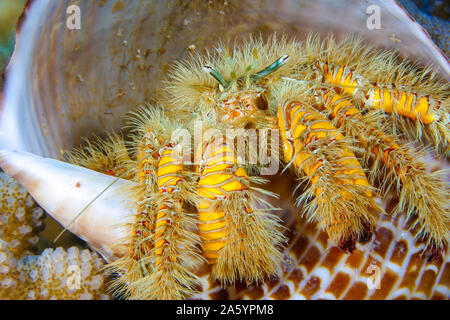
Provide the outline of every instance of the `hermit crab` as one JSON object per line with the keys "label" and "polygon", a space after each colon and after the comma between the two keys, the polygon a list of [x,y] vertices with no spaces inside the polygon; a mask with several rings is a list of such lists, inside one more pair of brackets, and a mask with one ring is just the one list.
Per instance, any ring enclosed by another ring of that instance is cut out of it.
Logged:
{"label": "hermit crab", "polygon": [[[248,130],[280,129],[282,152],[266,136],[260,136],[256,146],[266,145],[275,161],[282,154],[285,166],[293,168],[301,180],[307,185],[298,199],[299,203],[305,202],[305,216],[328,233],[329,239],[351,254],[357,240],[367,238],[373,230],[377,215],[383,211],[374,199],[377,192],[368,182],[378,183],[380,192],[387,194],[392,188],[399,193],[399,211],[407,211],[407,218],[416,214],[417,238],[426,237],[428,246],[442,250],[448,241],[449,230],[448,191],[442,170],[430,174],[422,160],[424,151],[401,141],[401,134],[407,134],[408,121],[414,122],[417,130],[412,133],[416,140],[429,131],[436,150],[445,156],[448,152],[449,126],[448,120],[449,102],[447,83],[436,80],[431,71],[416,69],[405,61],[399,61],[391,52],[377,52],[374,48],[361,46],[360,40],[350,38],[338,43],[330,36],[324,41],[311,35],[302,46],[297,40],[274,37],[266,42],[252,38],[240,47],[234,47],[229,53],[226,48],[205,57],[195,56],[175,64],[167,83],[166,92],[159,102],[165,112],[154,106],[138,111],[131,125],[135,133],[130,144],[134,155],[130,157],[122,139],[115,137],[71,154],[71,162],[138,182],[138,213],[135,219],[129,256],[115,263],[118,272],[126,272],[119,280],[133,298],[184,298],[192,295],[196,276],[187,269],[198,268],[204,257],[212,267],[212,278],[226,285],[238,280],[251,283],[278,274],[282,259],[280,248],[284,240],[280,224],[274,214],[256,207],[263,199],[253,187],[264,167],[258,162],[247,166],[243,158],[253,152],[249,136],[239,154],[232,139],[248,136]],[[184,150],[182,142],[176,141],[175,133],[185,127],[183,138],[189,147],[197,120],[202,124],[204,132],[198,140],[196,151]]]}
{"label": "hermit crab", "polygon": [[[128,245],[129,254],[110,265],[118,275],[116,286],[131,298],[178,299],[193,296],[198,281],[194,271],[206,260],[212,266],[211,277],[226,285],[241,281],[253,283],[279,274],[282,260],[281,250],[285,240],[279,219],[264,206],[263,190],[254,188],[264,167],[257,161],[249,165],[242,159],[253,152],[249,137],[238,153],[232,140],[250,136],[246,130],[280,129],[282,150],[266,135],[259,135],[256,147],[264,146],[276,161],[282,153],[284,167],[292,167],[300,179],[297,186],[306,185],[297,201],[303,203],[306,217],[327,233],[331,241],[351,254],[359,238],[366,242],[375,227],[376,215],[383,211],[374,198],[378,192],[386,194],[393,189],[399,194],[398,211],[405,211],[408,217],[417,216],[412,226],[418,225],[417,238],[424,237],[432,250],[442,250],[447,245],[449,232],[448,192],[443,171],[429,173],[423,160],[424,151],[411,144],[405,144],[400,137],[409,133],[418,141],[428,133],[436,151],[445,157],[448,153],[448,85],[436,79],[432,71],[417,69],[406,61],[399,60],[393,53],[362,46],[360,39],[348,38],[339,43],[331,36],[324,40],[310,35],[304,44],[282,37],[273,37],[266,42],[254,38],[229,52],[223,44],[216,54],[193,57],[175,64],[167,82],[167,88],[156,106],[147,106],[130,116],[131,141],[112,135],[106,140],[93,143],[68,155],[69,162],[134,182],[126,197],[138,204]],[[199,121],[203,131],[193,152],[190,147],[191,136],[195,136]],[[410,133],[410,121],[417,129]],[[377,191],[369,182],[380,185]]]}
{"label": "hermit crab", "polygon": [[[220,286],[237,288],[231,296],[239,296],[239,286],[263,288],[263,296],[273,291],[274,297],[283,298],[283,292],[296,289],[280,285],[269,286],[291,267],[287,252],[297,252],[309,272],[320,265],[339,263],[347,255],[358,261],[358,272],[367,271],[367,266],[358,257],[358,246],[378,241],[386,207],[379,205],[378,197],[399,197],[395,210],[397,227],[408,220],[412,243],[423,243],[420,250],[428,249],[431,259],[443,269],[442,257],[448,243],[448,188],[444,171],[429,170],[427,156],[448,158],[448,84],[434,69],[420,67],[389,50],[381,50],[367,44],[355,35],[339,41],[331,35],[322,38],[311,33],[304,41],[279,34],[268,37],[254,35],[236,43],[221,42],[211,51],[172,62],[161,90],[156,92],[153,103],[143,106],[126,116],[124,131],[86,142],[85,146],[66,153],[64,160],[73,164],[3,150],[0,163],[5,172],[21,181],[47,212],[57,213],[62,224],[85,240],[107,260],[112,262],[108,266],[114,277],[112,288],[117,295],[137,299],[176,299],[193,297],[205,285],[199,275],[206,269],[212,281]],[[289,224],[275,206],[277,194],[265,189],[265,179],[280,172],[293,172],[298,180],[291,180],[286,192],[295,192],[297,207]],[[313,297],[321,280],[328,282],[330,296],[339,297],[331,288],[346,277],[328,279],[311,274],[309,280],[302,280],[302,271],[291,271],[287,272],[295,286],[303,283],[305,296]],[[295,221],[315,225],[311,230],[322,230],[316,241],[328,251],[309,269],[307,261],[314,261],[313,247],[295,232],[308,234],[308,228],[295,228]],[[433,288],[445,287],[447,274],[440,270],[432,279],[442,279]],[[44,194],[39,191],[39,182],[44,180],[56,193]],[[82,209],[74,205],[73,198],[90,200]],[[344,296],[352,298],[356,289],[349,282]],[[401,260],[407,271],[416,259]],[[398,253],[389,249],[381,254],[392,258]],[[398,296],[412,294],[410,287],[408,293],[401,290]]]}

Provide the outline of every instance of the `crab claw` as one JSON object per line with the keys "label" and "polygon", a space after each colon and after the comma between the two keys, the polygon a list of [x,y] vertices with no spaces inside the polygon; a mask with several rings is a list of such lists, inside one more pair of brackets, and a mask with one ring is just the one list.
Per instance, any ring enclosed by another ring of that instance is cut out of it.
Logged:
{"label": "crab claw", "polygon": [[127,198],[123,188],[132,186],[133,182],[113,177],[67,163],[47,158],[43,158],[29,153],[4,150],[0,150],[0,165],[6,174],[17,180],[32,196],[41,207],[64,227],[85,241],[96,250],[109,262],[113,261],[126,253],[126,242],[131,232],[129,227],[133,221],[133,216],[137,211],[136,201]]}

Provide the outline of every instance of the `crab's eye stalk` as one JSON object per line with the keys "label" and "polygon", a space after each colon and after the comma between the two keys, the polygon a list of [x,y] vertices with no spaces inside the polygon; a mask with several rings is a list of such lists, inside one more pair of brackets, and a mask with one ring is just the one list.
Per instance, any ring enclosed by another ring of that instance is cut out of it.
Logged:
{"label": "crab's eye stalk", "polygon": [[227,89],[229,85],[229,82],[224,79],[219,73],[210,66],[208,65],[206,65],[202,68],[211,75],[218,81],[220,85],[223,89]]}
{"label": "crab's eye stalk", "polygon": [[284,55],[279,58],[273,63],[269,66],[261,71],[255,74],[250,76],[250,80],[251,79],[253,83],[255,83],[268,75],[272,73],[281,67],[286,64],[289,59],[289,55]]}

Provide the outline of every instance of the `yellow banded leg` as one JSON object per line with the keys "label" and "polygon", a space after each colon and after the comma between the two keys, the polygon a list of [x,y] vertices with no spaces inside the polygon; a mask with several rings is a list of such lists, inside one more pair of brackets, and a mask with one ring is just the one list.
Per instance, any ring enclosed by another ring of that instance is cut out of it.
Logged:
{"label": "yellow banded leg", "polygon": [[197,169],[200,175],[197,192],[201,199],[197,206],[199,210],[199,233],[201,238],[203,253],[212,267],[212,277],[224,283],[233,283],[237,280],[249,282],[261,281],[264,277],[278,274],[281,263],[281,254],[278,247],[285,241],[278,218],[264,210],[253,208],[252,203],[260,197],[250,186],[250,179],[243,168],[238,165],[237,158],[232,147],[228,145],[222,137],[216,137],[202,143],[201,148],[200,165]]}
{"label": "yellow banded leg", "polygon": [[[299,199],[299,201],[312,199],[308,205],[308,213],[309,220],[317,222],[319,227],[326,230],[331,240],[337,243],[345,250],[353,251],[357,237],[365,234],[374,224],[376,212],[381,210],[373,199],[373,192],[359,163],[342,135],[332,124],[315,109],[298,102],[292,102],[278,108],[278,119],[285,152],[285,161],[291,163],[297,170],[301,170],[308,178],[309,186]],[[302,175],[300,171],[296,171]]]}
{"label": "yellow banded leg", "polygon": [[344,92],[360,99],[371,109],[380,110],[390,114],[394,115],[394,129],[400,126],[401,130],[408,133],[415,131],[412,136],[423,141],[423,132],[428,139],[432,141],[437,152],[448,158],[450,151],[449,145],[450,141],[450,98],[436,98],[432,95],[425,95],[410,89],[401,90],[396,88],[394,84],[371,83],[360,75],[355,74],[353,70],[343,66],[324,63],[319,63],[325,83],[338,86]]}
{"label": "yellow banded leg", "polygon": [[116,289],[116,292],[130,299],[136,299],[142,292],[146,285],[139,281],[151,274],[153,269],[150,257],[154,248],[153,234],[156,220],[157,205],[154,200],[154,195],[158,193],[156,185],[156,181],[157,153],[154,148],[155,140],[151,133],[144,134],[140,141],[137,155],[135,172],[133,174],[136,178],[138,183],[138,187],[131,191],[138,194],[140,198],[138,204],[137,213],[133,222],[131,235],[128,246],[129,250],[128,255],[108,265],[112,272],[116,272],[121,275],[114,280],[112,284]]}
{"label": "yellow banded leg", "polygon": [[[338,126],[343,128],[346,135],[356,137],[361,146],[366,150],[365,155],[372,158],[371,176],[375,179],[384,174],[381,184],[386,194],[392,187],[400,196],[398,210],[405,211],[409,216],[415,212],[418,216],[422,227],[416,236],[428,235],[428,244],[438,248],[443,248],[448,241],[448,225],[450,220],[448,210],[449,204],[446,196],[445,177],[443,172],[428,173],[426,164],[420,159],[424,157],[423,152],[411,145],[405,145],[401,146],[396,143],[394,138],[377,128],[378,119],[368,116],[363,117],[350,101],[341,96],[332,90],[325,90],[319,93],[323,103]],[[379,163],[385,163],[384,168],[380,167]],[[417,190],[422,190],[418,194]]]}
{"label": "yellow banded leg", "polygon": [[193,231],[196,221],[183,209],[184,197],[183,187],[184,179],[182,172],[183,168],[179,153],[169,144],[160,150],[156,171],[158,191],[158,195],[155,200],[158,205],[157,214],[153,236],[154,245],[151,256],[154,264],[154,272],[141,281],[147,285],[146,292],[141,294],[146,298],[159,299],[184,299],[196,293],[195,287],[198,283],[198,278],[191,270],[192,266],[198,266],[201,261],[196,247],[199,242],[198,237]]}
{"label": "yellow banded leg", "polygon": [[323,63],[319,63],[325,81],[330,84],[338,85],[342,90],[351,95],[355,95],[360,87],[369,84],[370,88],[364,88],[368,106],[374,109],[379,109],[389,113],[395,113],[399,115],[407,117],[415,121],[419,118],[423,124],[429,124],[440,118],[433,112],[432,103],[429,96],[421,96],[414,92],[408,92],[402,91],[379,84],[371,84],[361,76],[354,73],[354,71],[345,66]]}

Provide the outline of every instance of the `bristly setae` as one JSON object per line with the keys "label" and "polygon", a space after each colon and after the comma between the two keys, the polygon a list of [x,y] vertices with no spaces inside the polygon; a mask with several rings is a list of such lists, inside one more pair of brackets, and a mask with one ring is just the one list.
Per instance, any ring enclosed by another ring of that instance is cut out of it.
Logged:
{"label": "bristly setae", "polygon": [[[182,299],[194,295],[199,281],[194,271],[205,262],[211,266],[211,277],[225,285],[240,281],[254,283],[278,275],[282,262],[282,251],[285,239],[281,222],[265,199],[275,195],[254,186],[263,183],[260,163],[241,163],[228,133],[228,129],[249,130],[280,129],[281,150],[269,144],[270,153],[279,157],[285,168],[292,168],[306,187],[297,202],[304,204],[303,214],[327,232],[331,241],[347,252],[352,252],[358,239],[366,237],[373,230],[377,215],[383,212],[374,199],[394,190],[399,197],[398,211],[405,211],[418,231],[415,237],[425,239],[428,247],[438,250],[448,245],[449,233],[448,187],[443,171],[429,172],[423,158],[434,149],[438,156],[449,157],[449,87],[432,68],[421,68],[389,51],[365,45],[359,38],[351,37],[338,42],[331,36],[323,40],[311,35],[304,43],[284,37],[271,37],[268,41],[252,38],[228,51],[227,46],[219,44],[217,52],[191,56],[174,64],[157,106],[145,106],[129,116],[131,138],[123,138],[116,135],[73,152],[69,158],[70,162],[138,182],[132,193],[139,198],[138,209],[129,242],[129,255],[109,265],[118,275],[114,287],[132,299]],[[190,144],[196,121],[202,121],[202,132],[199,139],[194,139],[194,150],[186,159],[182,145],[174,137],[176,132],[186,132]],[[425,141],[433,147],[418,146]],[[258,144],[268,144],[264,139],[259,139]]]}

